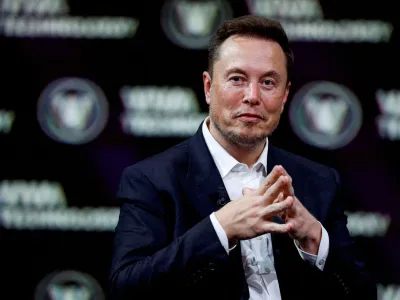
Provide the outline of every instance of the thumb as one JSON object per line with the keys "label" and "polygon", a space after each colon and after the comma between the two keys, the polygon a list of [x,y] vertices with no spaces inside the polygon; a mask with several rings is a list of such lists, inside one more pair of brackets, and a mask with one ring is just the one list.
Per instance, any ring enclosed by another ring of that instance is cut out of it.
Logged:
{"label": "thumb", "polygon": [[256,190],[256,189],[245,187],[242,190],[242,192],[243,196],[247,195],[251,195],[255,194]]}

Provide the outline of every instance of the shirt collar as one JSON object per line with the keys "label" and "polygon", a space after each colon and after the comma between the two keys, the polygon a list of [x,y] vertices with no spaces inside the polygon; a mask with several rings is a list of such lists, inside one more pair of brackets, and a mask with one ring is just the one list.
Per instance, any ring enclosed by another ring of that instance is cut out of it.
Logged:
{"label": "shirt collar", "polygon": [[[202,125],[202,131],[205,141],[210,152],[212,156],[222,178],[224,178],[235,166],[240,165],[246,166],[240,163],[225,150],[215,139],[211,134],[208,128],[207,123],[209,123],[209,117],[207,117]],[[253,166],[252,169],[259,168],[260,163],[263,166],[265,171],[267,170],[268,141],[266,137],[266,144],[262,152],[257,161]]]}

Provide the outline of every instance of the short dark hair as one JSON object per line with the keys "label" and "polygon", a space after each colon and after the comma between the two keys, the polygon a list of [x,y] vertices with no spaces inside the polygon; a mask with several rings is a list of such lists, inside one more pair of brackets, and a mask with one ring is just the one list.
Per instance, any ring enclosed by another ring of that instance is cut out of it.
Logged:
{"label": "short dark hair", "polygon": [[224,41],[231,36],[235,35],[253,37],[258,37],[264,39],[269,39],[275,41],[281,46],[286,58],[286,65],[288,80],[289,83],[291,76],[291,71],[294,60],[293,52],[290,47],[287,35],[279,21],[259,16],[251,15],[247,15],[225,21],[218,29],[211,40],[208,50],[209,50],[208,57],[208,71],[212,77],[214,63],[219,59],[219,50]]}

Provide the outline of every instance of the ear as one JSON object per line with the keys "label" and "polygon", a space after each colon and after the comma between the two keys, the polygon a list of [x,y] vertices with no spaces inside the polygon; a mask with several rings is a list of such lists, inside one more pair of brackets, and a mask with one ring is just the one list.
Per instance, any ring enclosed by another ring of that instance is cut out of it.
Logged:
{"label": "ear", "polygon": [[282,105],[281,109],[281,113],[283,112],[285,104],[286,103],[288,98],[289,92],[291,86],[291,82],[288,82],[288,83],[285,89]]}
{"label": "ear", "polygon": [[211,90],[211,86],[212,82],[210,74],[206,71],[204,71],[203,74],[203,81],[204,91],[205,97],[207,104],[210,104],[211,100],[211,95],[210,97]]}

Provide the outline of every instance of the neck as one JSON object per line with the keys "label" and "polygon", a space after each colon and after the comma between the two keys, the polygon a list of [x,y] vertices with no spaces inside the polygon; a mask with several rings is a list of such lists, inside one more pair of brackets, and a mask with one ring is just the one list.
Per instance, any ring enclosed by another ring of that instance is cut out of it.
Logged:
{"label": "neck", "polygon": [[209,121],[207,125],[211,134],[220,145],[233,157],[238,161],[247,165],[249,168],[253,166],[260,156],[264,149],[265,145],[265,141],[256,145],[248,146],[243,145],[239,145],[230,141],[225,138],[213,124]]}

